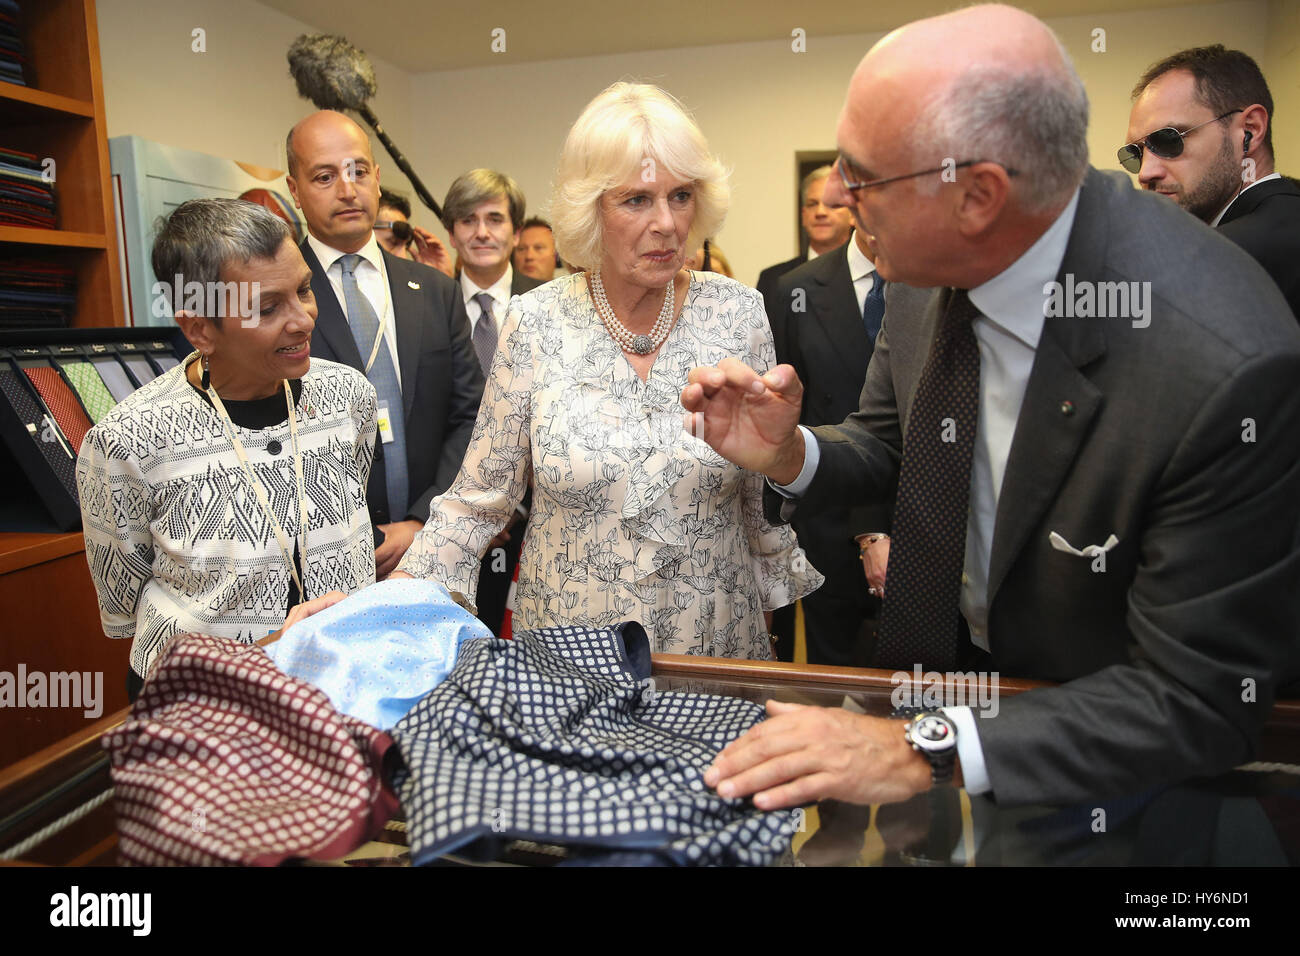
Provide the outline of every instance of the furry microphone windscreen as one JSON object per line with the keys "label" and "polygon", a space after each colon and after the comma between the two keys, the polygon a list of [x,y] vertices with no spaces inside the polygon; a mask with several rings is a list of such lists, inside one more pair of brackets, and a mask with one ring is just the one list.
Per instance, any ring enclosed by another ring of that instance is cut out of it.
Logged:
{"label": "furry microphone windscreen", "polygon": [[291,74],[301,95],[310,100],[320,109],[347,110],[361,110],[378,89],[373,68],[366,55],[341,37],[317,34],[299,36],[290,47],[287,56]]}

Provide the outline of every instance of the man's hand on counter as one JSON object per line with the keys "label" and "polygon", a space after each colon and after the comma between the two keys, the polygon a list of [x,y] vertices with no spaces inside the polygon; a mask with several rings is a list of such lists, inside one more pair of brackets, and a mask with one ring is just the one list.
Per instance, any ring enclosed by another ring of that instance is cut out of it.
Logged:
{"label": "man's hand on counter", "polygon": [[855,714],[843,709],[767,701],[768,718],[728,745],[705,773],[703,781],[727,799],[753,795],[754,805],[763,811],[833,799],[862,805],[903,801],[931,787],[931,769],[928,761],[905,741],[903,731],[906,721]]}

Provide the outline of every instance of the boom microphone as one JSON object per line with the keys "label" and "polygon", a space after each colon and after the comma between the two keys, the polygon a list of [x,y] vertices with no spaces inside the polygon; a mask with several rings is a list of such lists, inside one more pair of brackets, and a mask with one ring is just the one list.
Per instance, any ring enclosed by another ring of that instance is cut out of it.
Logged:
{"label": "boom microphone", "polygon": [[441,220],[441,209],[401,152],[389,137],[368,105],[368,100],[378,91],[373,67],[365,54],[341,37],[321,34],[299,36],[290,46],[287,56],[291,74],[301,96],[310,100],[321,110],[354,110],[369,124],[400,170],[407,176],[420,200]]}

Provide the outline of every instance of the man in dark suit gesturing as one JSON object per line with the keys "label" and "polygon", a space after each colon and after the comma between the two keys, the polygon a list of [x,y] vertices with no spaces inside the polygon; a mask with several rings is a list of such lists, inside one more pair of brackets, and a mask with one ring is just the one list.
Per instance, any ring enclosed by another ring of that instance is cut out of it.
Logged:
{"label": "man in dark suit gesturing", "polygon": [[843,499],[864,500],[898,486],[877,654],[899,670],[960,668],[1063,682],[1003,700],[996,712],[952,704],[906,721],[772,702],[768,719],[724,749],[704,778],[726,798],[751,795],[762,810],[831,797],[862,803],[893,802],[954,779],[1005,804],[1082,802],[1226,770],[1248,759],[1300,634],[1300,391],[1300,331],[1276,288],[1253,258],[1165,201],[1087,167],[1087,96],[1063,49],[1041,21],[1008,6],[983,6],[909,24],[873,46],[853,76],[838,128],[839,168],[827,193],[852,209],[886,279],[937,289],[917,321],[888,324],[877,341],[859,411],[841,425],[808,432],[795,426],[803,388],[787,365],[759,375],[736,361],[694,370],[682,397],[690,427],[724,456],[784,487],[783,515]]}
{"label": "man in dark suit gesturing", "polygon": [[459,470],[480,403],[484,379],[470,344],[467,316],[455,281],[432,268],[392,256],[380,249],[372,231],[379,202],[379,174],[365,132],[346,115],[322,110],[297,123],[287,138],[290,190],[307,223],[309,234],[300,249],[313,274],[312,287],[319,312],[312,342],[313,355],[364,370],[377,390],[380,407],[380,434],[367,494],[373,524],[383,537],[376,545],[376,575],[382,579],[395,567],[428,516],[430,502],[452,482]]}
{"label": "man in dark suit gesturing", "polygon": [[1300,319],[1300,185],[1275,171],[1271,123],[1273,99],[1261,70],[1248,54],[1215,45],[1180,51],[1151,66],[1136,85],[1128,132],[1129,143],[1118,151],[1122,166],[1138,175],[1141,186],[1167,196],[1242,247],[1260,262],[1282,291],[1295,315]]}
{"label": "man in dark suit gesturing", "polygon": [[[776,299],[784,332],[776,360],[791,365],[805,388],[799,423],[809,427],[839,423],[857,409],[873,348],[888,306],[895,321],[912,320],[927,303],[930,291],[886,283],[876,271],[865,235],[855,231],[847,243],[789,272],[778,281]],[[842,504],[792,521],[810,561],[827,579],[820,589],[802,599],[809,664],[866,666],[870,660],[880,600],[867,591],[856,535],[888,532],[893,502],[886,498],[848,505]]]}

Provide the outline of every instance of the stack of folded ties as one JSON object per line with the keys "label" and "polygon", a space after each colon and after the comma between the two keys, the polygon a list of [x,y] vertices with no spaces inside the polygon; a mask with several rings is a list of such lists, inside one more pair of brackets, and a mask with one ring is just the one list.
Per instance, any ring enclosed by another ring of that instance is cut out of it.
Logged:
{"label": "stack of folded ties", "polygon": [[70,267],[35,259],[11,259],[0,262],[0,328],[54,328],[70,326],[76,303],[75,275]]}
{"label": "stack of folded ties", "polygon": [[28,62],[25,53],[25,46],[21,33],[21,9],[15,0],[0,0],[0,81],[8,82],[20,85],[27,85],[24,75],[24,68]]}
{"label": "stack of folded ties", "polygon": [[51,229],[56,228],[54,185],[44,174],[45,168],[39,158],[32,154],[0,146],[0,225],[7,225]]}

